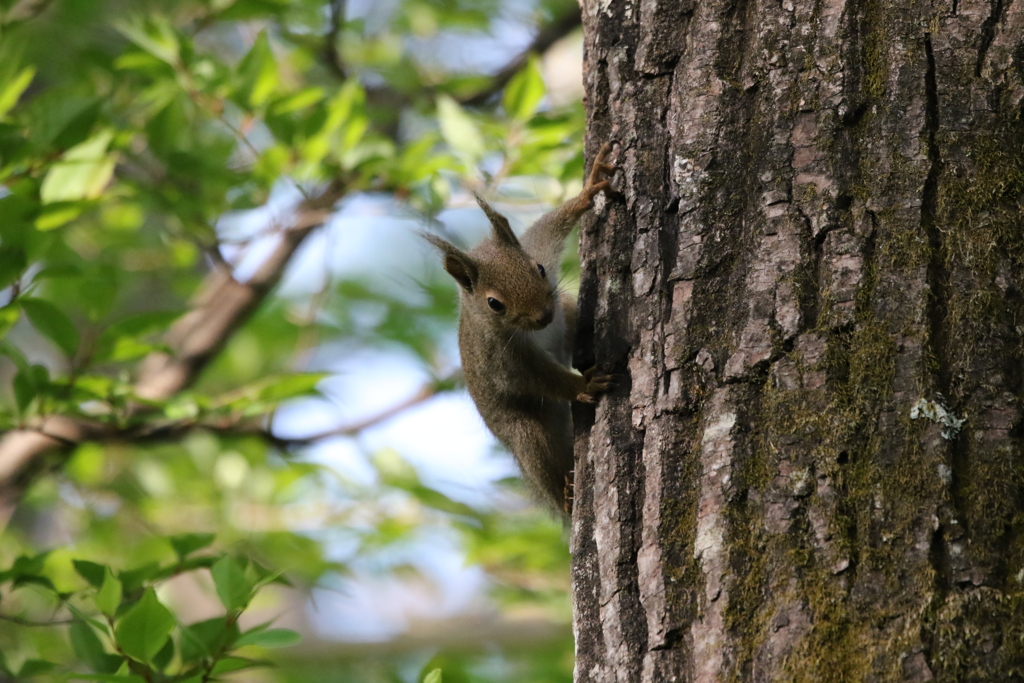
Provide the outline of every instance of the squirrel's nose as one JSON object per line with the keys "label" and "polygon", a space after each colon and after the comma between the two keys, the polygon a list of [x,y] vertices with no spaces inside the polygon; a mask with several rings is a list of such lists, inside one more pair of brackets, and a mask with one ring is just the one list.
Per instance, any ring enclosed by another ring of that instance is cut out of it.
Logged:
{"label": "squirrel's nose", "polygon": [[554,309],[547,309],[541,317],[537,319],[537,323],[542,327],[546,327],[547,325],[551,323],[554,317]]}

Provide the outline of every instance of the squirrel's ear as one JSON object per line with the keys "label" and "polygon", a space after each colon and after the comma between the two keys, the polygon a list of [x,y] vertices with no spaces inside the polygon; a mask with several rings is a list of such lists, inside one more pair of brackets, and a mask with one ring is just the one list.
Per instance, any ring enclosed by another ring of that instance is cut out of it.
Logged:
{"label": "squirrel's ear", "polygon": [[442,252],[444,259],[444,269],[468,292],[472,292],[479,275],[478,267],[471,257],[447,241],[435,235],[423,232],[421,236]]}
{"label": "squirrel's ear", "polygon": [[507,218],[498,213],[477,193],[473,191],[473,196],[488,218],[493,228],[492,232],[497,242],[509,246],[520,248],[520,244],[517,238],[511,229]]}

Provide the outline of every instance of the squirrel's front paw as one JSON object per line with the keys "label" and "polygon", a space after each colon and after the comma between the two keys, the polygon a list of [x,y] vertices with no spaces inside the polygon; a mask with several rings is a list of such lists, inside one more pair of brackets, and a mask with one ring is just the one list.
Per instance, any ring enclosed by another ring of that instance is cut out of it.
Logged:
{"label": "squirrel's front paw", "polygon": [[576,400],[585,403],[594,403],[598,395],[608,392],[616,387],[615,378],[613,375],[597,374],[598,367],[594,366],[583,373],[583,379],[585,383],[584,390],[577,395]]}
{"label": "squirrel's front paw", "polygon": [[592,203],[595,196],[602,191],[608,191],[612,189],[610,180],[617,170],[616,165],[608,160],[613,147],[612,143],[606,142],[600,150],[595,160],[590,174],[583,189],[583,194],[589,207]]}

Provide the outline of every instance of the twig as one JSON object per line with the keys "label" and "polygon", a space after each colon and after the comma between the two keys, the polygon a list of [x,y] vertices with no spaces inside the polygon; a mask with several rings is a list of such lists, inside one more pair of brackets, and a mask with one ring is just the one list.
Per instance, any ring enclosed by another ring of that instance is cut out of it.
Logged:
{"label": "twig", "polygon": [[[520,52],[496,73],[482,89],[469,95],[455,96],[461,104],[469,106],[478,106],[483,104],[506,86],[511,79],[526,63],[531,54],[543,54],[556,42],[570,33],[581,25],[581,14],[578,6],[574,4],[572,9],[541,29],[527,48]],[[388,87],[377,88],[367,88],[367,99],[381,106],[392,108],[408,105],[411,98]],[[432,94],[437,92],[440,88],[427,86],[425,90]]]}
{"label": "twig", "polygon": [[[365,430],[383,423],[445,391],[454,385],[459,375],[456,373],[447,377],[426,383],[413,395],[380,412],[352,423],[304,437],[290,438],[277,436],[259,419],[219,421],[186,420],[156,424],[149,424],[134,428],[109,428],[106,432],[94,432],[94,441],[117,441],[144,442],[174,440],[186,433],[198,429],[203,429],[225,436],[257,436],[282,449],[301,447],[331,438],[343,436],[354,436]],[[55,435],[43,434],[51,437]]]}
{"label": "twig", "polygon": [[328,66],[340,80],[347,80],[347,71],[338,45],[345,22],[346,6],[346,0],[330,0],[330,28],[325,38],[324,53]]}
{"label": "twig", "polygon": [[531,54],[543,54],[556,42],[570,33],[581,25],[581,16],[579,6],[573,2],[571,11],[555,19],[551,24],[542,28],[528,47],[520,53],[493,76],[486,87],[470,96],[461,100],[462,104],[473,106],[482,105],[495,94],[501,91],[512,78],[526,63]]}
{"label": "twig", "polygon": [[413,395],[381,412],[350,424],[317,433],[312,436],[283,440],[291,446],[298,446],[307,445],[330,438],[355,435],[367,429],[383,423],[414,407],[423,403],[444,390],[446,386],[450,385],[454,378],[447,378],[442,380],[425,384]]}
{"label": "twig", "polygon": [[212,112],[232,133],[234,137],[246,147],[253,156],[253,162],[257,162],[260,156],[260,152],[250,140],[245,132],[240,126],[236,126],[228,120],[225,114],[222,112]]}
{"label": "twig", "polygon": [[34,621],[11,615],[0,614],[0,620],[16,624],[20,626],[35,627],[45,627],[70,624],[75,620],[71,619],[65,619],[46,621]]}

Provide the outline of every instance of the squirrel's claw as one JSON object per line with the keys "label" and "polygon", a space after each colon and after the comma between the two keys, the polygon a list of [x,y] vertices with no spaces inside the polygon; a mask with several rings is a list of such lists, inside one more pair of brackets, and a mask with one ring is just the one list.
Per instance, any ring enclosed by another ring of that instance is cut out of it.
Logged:
{"label": "squirrel's claw", "polygon": [[570,470],[565,476],[565,483],[563,491],[563,504],[565,513],[571,517],[572,513],[574,500],[574,470]]}
{"label": "squirrel's claw", "polygon": [[583,392],[579,393],[576,398],[577,401],[591,404],[596,402],[596,397],[601,394],[606,393],[617,387],[614,375],[597,375],[598,367],[594,366],[583,373],[583,378],[586,384]]}
{"label": "squirrel's claw", "polygon": [[577,216],[592,208],[595,196],[603,191],[608,195],[619,195],[612,186],[611,180],[618,168],[607,160],[612,148],[612,143],[605,143],[594,160],[593,165],[582,190],[578,196],[567,203],[570,211]]}
{"label": "squirrel's claw", "polygon": [[605,189],[610,188],[610,181],[605,176],[609,178],[614,175],[617,169],[616,164],[608,162],[608,157],[612,150],[612,143],[605,142],[594,161],[591,171],[587,179],[586,186],[587,189],[595,188],[592,194],[596,194],[601,189]]}

